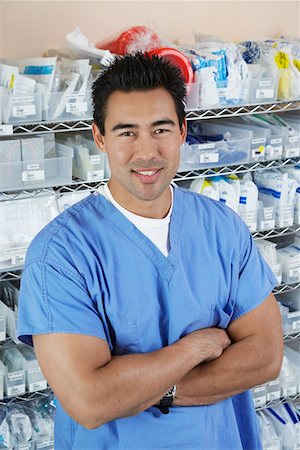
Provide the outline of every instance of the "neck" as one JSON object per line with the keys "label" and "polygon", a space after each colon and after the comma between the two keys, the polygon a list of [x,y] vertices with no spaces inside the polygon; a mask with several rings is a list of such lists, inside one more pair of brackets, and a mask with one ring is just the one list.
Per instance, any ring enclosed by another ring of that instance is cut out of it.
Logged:
{"label": "neck", "polygon": [[168,186],[158,199],[150,200],[142,200],[137,198],[132,195],[126,196],[126,200],[120,195],[119,191],[114,189],[114,186],[110,179],[108,186],[112,196],[118,204],[127,210],[132,213],[146,218],[161,219],[167,216],[172,204],[172,199],[171,186]]}

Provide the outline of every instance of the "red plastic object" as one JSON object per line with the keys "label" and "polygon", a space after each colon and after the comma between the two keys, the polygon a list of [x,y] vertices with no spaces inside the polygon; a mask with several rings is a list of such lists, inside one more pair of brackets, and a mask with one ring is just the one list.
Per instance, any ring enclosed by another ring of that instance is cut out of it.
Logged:
{"label": "red plastic object", "polygon": [[185,80],[187,84],[193,82],[193,70],[191,64],[187,58],[183,53],[178,50],[174,48],[170,48],[164,47],[166,48],[159,48],[152,50],[148,52],[149,56],[154,54],[159,56],[164,57],[172,63],[180,68]]}
{"label": "red plastic object", "polygon": [[137,52],[146,52],[161,46],[160,40],[158,36],[154,31],[149,28],[145,26],[134,26],[123,32],[115,38],[105,42],[98,42],[95,46],[102,49],[108,50],[115,54],[124,55],[127,53],[133,54]]}

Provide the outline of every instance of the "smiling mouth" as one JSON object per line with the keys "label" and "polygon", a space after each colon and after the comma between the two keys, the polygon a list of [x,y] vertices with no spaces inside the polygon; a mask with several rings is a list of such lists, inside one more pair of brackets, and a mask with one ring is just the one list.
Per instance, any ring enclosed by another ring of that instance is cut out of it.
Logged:
{"label": "smiling mouth", "polygon": [[133,170],[134,173],[145,176],[149,176],[149,177],[154,175],[160,171],[162,169],[156,169],[154,170]]}

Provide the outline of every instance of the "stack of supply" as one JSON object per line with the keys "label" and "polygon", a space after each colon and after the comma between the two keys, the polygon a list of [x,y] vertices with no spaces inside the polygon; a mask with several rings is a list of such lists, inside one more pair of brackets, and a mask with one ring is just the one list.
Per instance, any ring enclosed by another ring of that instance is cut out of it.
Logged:
{"label": "stack of supply", "polygon": [[248,72],[246,63],[244,61],[238,48],[235,44],[210,42],[197,43],[183,49],[185,53],[191,61],[195,74],[195,79],[199,84],[199,108],[211,108],[220,105],[234,105],[246,103],[248,99]]}
{"label": "stack of supply", "polygon": [[59,213],[55,195],[41,195],[34,198],[21,199],[12,201],[4,201],[0,202],[1,232],[0,255],[0,269],[8,269],[14,267],[19,267],[23,265],[27,249],[34,236]]}
{"label": "stack of supply", "polygon": [[295,243],[279,249],[277,251],[278,260],[282,263],[283,268],[282,277],[283,282],[288,283],[298,283],[300,280],[300,247]]}
{"label": "stack of supply", "polygon": [[295,167],[288,167],[284,170],[288,173],[288,176],[296,181],[297,185],[294,204],[294,223],[296,224],[300,224],[300,165],[296,165]]}
{"label": "stack of supply", "polygon": [[0,413],[0,436],[1,448],[8,448],[33,450],[36,448],[42,448],[46,450],[53,450],[54,446],[54,420],[55,408],[53,405],[53,396],[51,395],[46,397],[26,402],[26,404],[13,404],[1,408]]}
{"label": "stack of supply", "polygon": [[294,179],[290,178],[288,173],[284,173],[278,169],[275,169],[267,171],[258,171],[254,173],[254,180],[259,190],[259,199],[263,202],[264,206],[275,206],[275,220],[276,226],[280,228],[293,225],[294,217],[294,206],[297,187],[297,183]]}
{"label": "stack of supply", "polygon": [[276,250],[276,248],[277,244],[263,239],[258,239],[260,240],[255,241],[259,251],[262,256],[266,261],[270,267],[276,278],[278,283],[278,285],[280,285],[282,281],[282,265],[280,261],[278,260],[278,256]]}
{"label": "stack of supply", "polygon": [[263,449],[282,450],[282,436],[277,434],[275,427],[272,420],[266,415],[264,411],[258,411],[257,413],[258,421],[261,437]]}
{"label": "stack of supply", "polygon": [[5,281],[0,284],[0,313],[6,323],[6,334],[4,338],[5,340],[7,335],[14,343],[20,343],[17,337],[17,326],[18,304],[19,290],[11,282]]}
{"label": "stack of supply", "polygon": [[91,117],[92,113],[91,97],[89,90],[92,79],[89,59],[69,60],[64,58],[58,62],[56,57],[47,57],[43,58],[29,58],[14,62],[12,65],[6,64],[0,64],[0,85],[3,91],[2,114],[4,123],[20,123],[44,120],[60,120],[71,118]]}

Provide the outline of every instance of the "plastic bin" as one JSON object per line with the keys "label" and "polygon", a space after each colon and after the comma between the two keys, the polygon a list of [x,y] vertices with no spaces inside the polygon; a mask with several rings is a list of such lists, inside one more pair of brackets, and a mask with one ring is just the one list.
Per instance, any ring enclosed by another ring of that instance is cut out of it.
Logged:
{"label": "plastic bin", "polygon": [[22,355],[24,359],[24,366],[26,377],[26,390],[30,392],[30,393],[43,390],[47,388],[47,382],[40,368],[32,348],[24,344],[18,346],[18,350]]}
{"label": "plastic bin", "polygon": [[256,210],[254,211],[240,211],[239,214],[241,218],[247,226],[250,232],[255,232],[257,229],[257,212]]}
{"label": "plastic bin", "polygon": [[88,118],[92,118],[93,114],[93,107],[92,103],[91,90],[82,92],[78,91],[69,94],[65,92],[54,92],[50,94],[46,109],[43,110],[43,120],[50,121],[63,121],[70,120],[74,121]]}
{"label": "plastic bin", "polygon": [[255,407],[260,407],[265,405],[267,400],[267,383],[260,385],[254,387],[252,390],[254,402]]}
{"label": "plastic bin", "polygon": [[264,206],[263,202],[259,200],[258,204],[257,221],[257,230],[260,231],[266,231],[271,230],[275,228],[275,207],[273,206]]}
{"label": "plastic bin", "polygon": [[262,103],[269,103],[277,101],[278,83],[278,72],[271,74],[271,73],[265,76],[261,77],[251,77],[249,85],[249,103],[257,104]]}
{"label": "plastic bin", "polygon": [[[62,144],[56,144],[55,150],[48,153],[45,152],[45,157],[41,159],[30,160],[14,162],[0,162],[0,175],[4,175],[0,177],[0,191],[12,191],[24,189],[31,189],[52,186],[57,186],[71,183],[72,177],[72,169],[73,149]],[[36,140],[40,138],[34,138],[31,140]]]}
{"label": "plastic bin", "polygon": [[290,245],[290,246],[282,248],[277,250],[277,254],[278,260],[282,263],[283,267],[283,273],[282,278],[284,283],[296,283],[300,281],[300,252],[298,248],[294,245]]}
{"label": "plastic bin", "polygon": [[22,368],[23,359],[22,356],[16,347],[8,347],[0,350],[0,371],[5,372],[4,381],[5,393],[7,397],[17,396],[25,393],[25,372]]}
{"label": "plastic bin", "polygon": [[280,382],[279,378],[275,378],[277,379],[272,380],[267,383],[267,393],[266,398],[267,396],[267,401],[271,401],[275,400],[280,399],[281,392],[280,389]]}
{"label": "plastic bin", "polygon": [[242,138],[240,139],[233,139],[229,141],[207,142],[209,143],[188,145],[186,144],[181,146],[181,154],[179,171],[184,171],[195,170],[205,168],[211,168],[223,166],[243,164],[247,163],[249,158],[249,138]]}
{"label": "plastic bin", "polygon": [[22,124],[22,123],[39,122],[42,120],[42,101],[41,94],[36,93],[26,96],[21,96],[4,94],[2,97],[2,119],[3,123]]}

